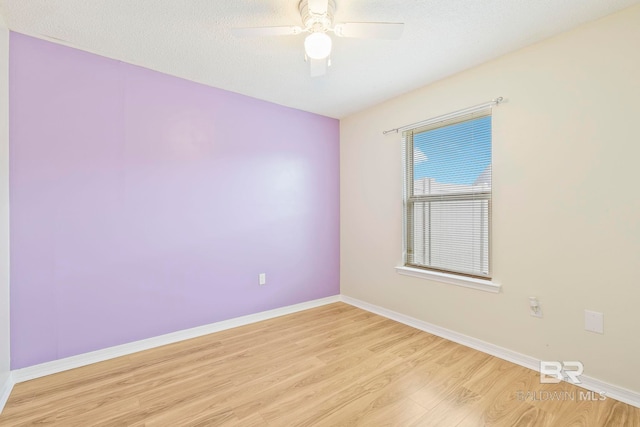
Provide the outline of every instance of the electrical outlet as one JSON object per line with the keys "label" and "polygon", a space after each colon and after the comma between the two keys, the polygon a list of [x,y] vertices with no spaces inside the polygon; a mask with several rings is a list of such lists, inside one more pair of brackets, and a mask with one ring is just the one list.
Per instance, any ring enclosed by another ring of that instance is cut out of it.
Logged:
{"label": "electrical outlet", "polygon": [[538,300],[537,297],[529,297],[529,303],[530,315],[534,317],[542,318],[543,314],[542,309]]}
{"label": "electrical outlet", "polygon": [[263,273],[259,274],[259,285],[265,285],[266,283],[266,273]]}
{"label": "electrical outlet", "polygon": [[587,310],[585,310],[585,330],[601,334],[604,332],[603,327],[603,313]]}

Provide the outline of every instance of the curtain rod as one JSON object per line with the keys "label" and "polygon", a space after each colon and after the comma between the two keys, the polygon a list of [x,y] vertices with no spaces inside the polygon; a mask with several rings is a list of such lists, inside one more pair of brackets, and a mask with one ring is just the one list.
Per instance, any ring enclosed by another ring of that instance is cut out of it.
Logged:
{"label": "curtain rod", "polygon": [[477,111],[500,104],[504,101],[504,97],[497,97],[491,101],[449,113],[435,117],[422,121],[410,124],[389,130],[383,131],[383,135],[393,132],[399,132],[399,131],[422,126],[435,123],[449,119],[463,114],[470,113]]}

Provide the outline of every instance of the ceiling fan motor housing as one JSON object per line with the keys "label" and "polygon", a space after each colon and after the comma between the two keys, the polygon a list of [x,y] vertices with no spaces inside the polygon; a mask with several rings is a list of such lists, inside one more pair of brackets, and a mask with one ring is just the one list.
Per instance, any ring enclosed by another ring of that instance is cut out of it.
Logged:
{"label": "ceiling fan motor housing", "polygon": [[311,11],[308,4],[309,0],[302,0],[298,6],[305,29],[311,32],[325,32],[332,29],[334,13],[336,5],[334,0],[328,0],[326,13],[320,14]]}

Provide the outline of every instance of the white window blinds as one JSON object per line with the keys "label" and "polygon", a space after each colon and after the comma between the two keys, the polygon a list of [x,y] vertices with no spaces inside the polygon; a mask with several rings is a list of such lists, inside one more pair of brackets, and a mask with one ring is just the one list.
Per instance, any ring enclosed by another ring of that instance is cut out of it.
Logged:
{"label": "white window blinds", "polygon": [[491,178],[491,110],[487,109],[423,127],[403,131],[405,167],[406,174],[405,183],[405,265],[490,279]]}

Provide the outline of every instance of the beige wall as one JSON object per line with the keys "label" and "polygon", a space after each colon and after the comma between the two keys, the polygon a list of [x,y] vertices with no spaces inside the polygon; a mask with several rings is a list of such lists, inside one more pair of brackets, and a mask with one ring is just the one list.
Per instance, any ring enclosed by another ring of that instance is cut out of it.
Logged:
{"label": "beige wall", "polygon": [[4,24],[2,16],[0,16],[0,396],[2,392],[2,387],[9,372],[10,359],[9,346],[10,342],[9,331],[9,190],[8,182],[9,178],[8,115],[8,43],[9,33]]}
{"label": "beige wall", "polygon": [[[407,94],[341,120],[341,293],[543,360],[581,360],[585,365],[585,374],[640,393],[640,249],[640,7],[636,6]],[[500,295],[399,275],[393,269],[401,264],[402,186],[400,134],[383,135],[381,131],[491,100],[500,95],[509,100],[494,110],[493,175],[493,268],[495,281],[504,286]],[[604,312],[604,336],[584,331],[584,308]],[[538,296],[545,314],[542,320],[529,316],[527,296]]]}

